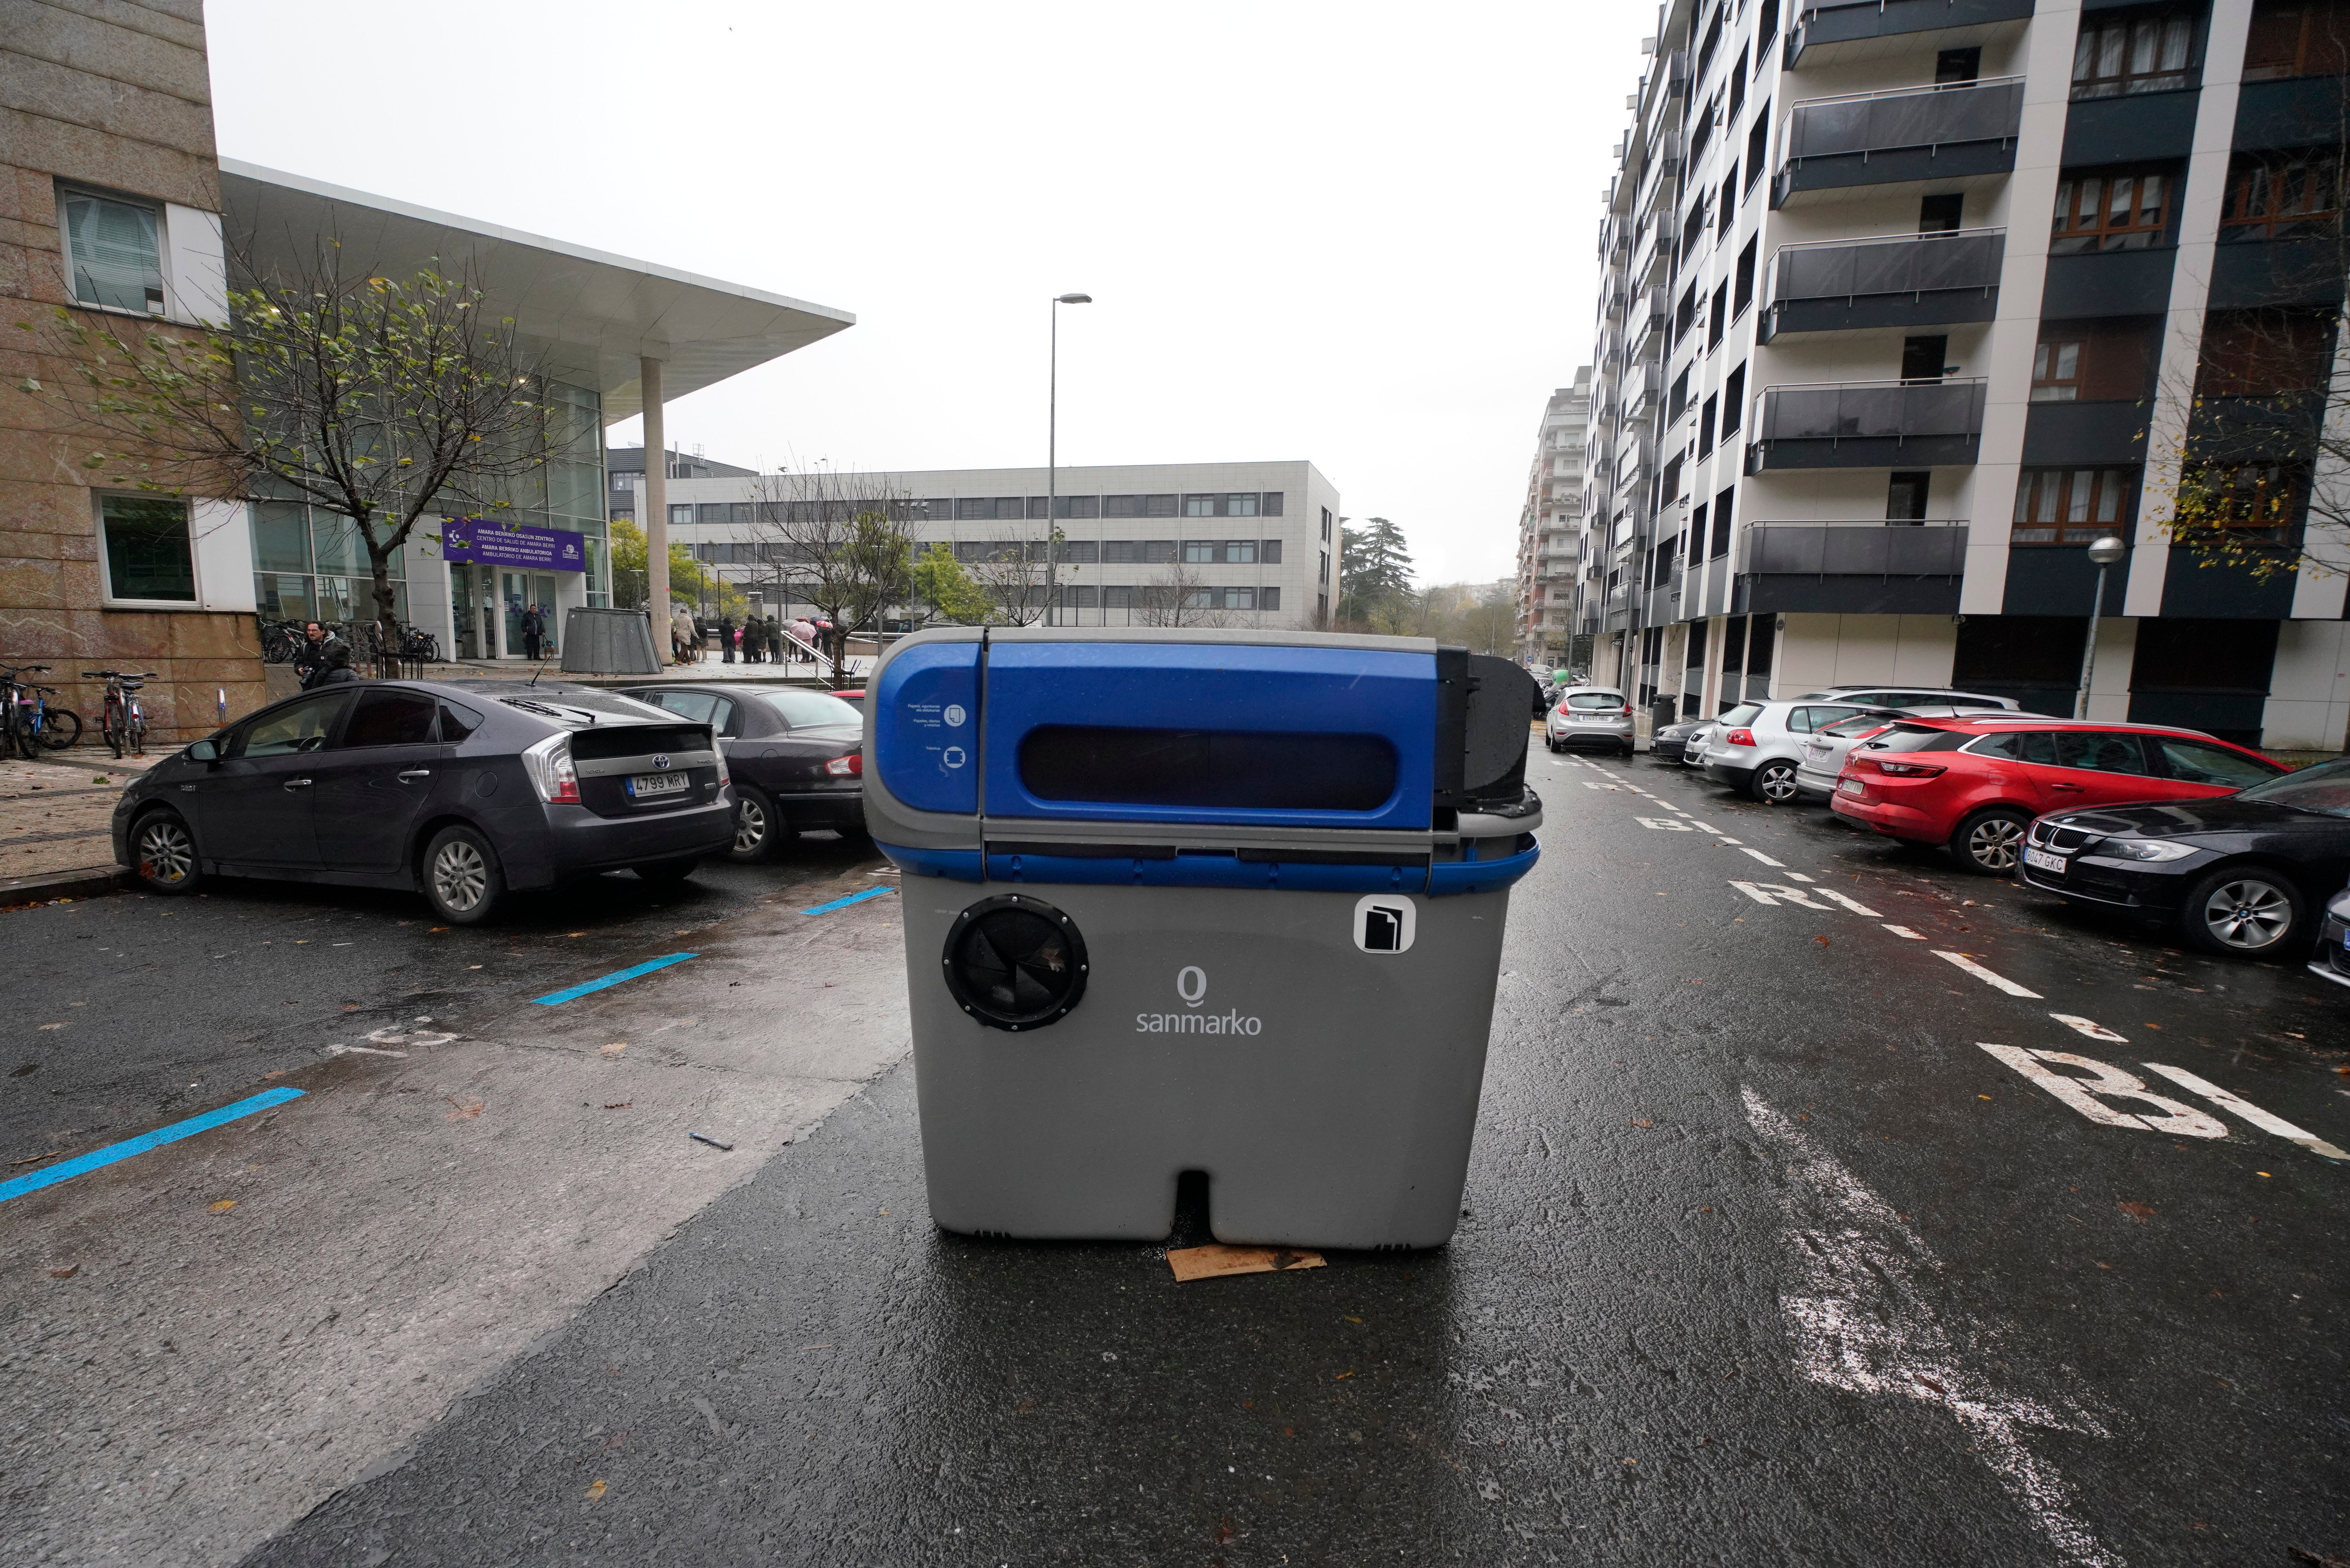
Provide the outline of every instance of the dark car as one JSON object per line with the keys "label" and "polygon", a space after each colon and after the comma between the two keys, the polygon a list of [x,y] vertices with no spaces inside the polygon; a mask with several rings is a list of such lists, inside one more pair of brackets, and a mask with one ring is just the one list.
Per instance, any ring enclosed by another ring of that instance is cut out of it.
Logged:
{"label": "dark car", "polygon": [[2178,923],[2188,940],[2209,952],[2244,957],[2274,957],[2308,934],[2314,910],[2350,878],[2350,758],[2293,772],[2226,795],[2057,813],[2033,820],[2019,870],[2025,884],[2077,902],[2119,909],[2147,919]]}
{"label": "dark car", "polygon": [[338,685],[288,699],[264,709],[159,763],[124,792],[111,822],[115,856],[152,892],[190,893],[212,876],[241,876],[421,891],[443,920],[468,925],[486,919],[509,889],[540,888],[623,867],[651,882],[675,882],[731,845],[733,808],[725,765],[708,727],[608,691],[400,681]]}
{"label": "dark car", "polygon": [[627,688],[629,694],[714,729],[733,776],[738,815],[730,857],[744,863],[765,860],[806,829],[830,829],[853,841],[865,838],[862,791],[863,712],[835,694],[795,686],[733,681],[721,683],[666,683]]}
{"label": "dark car", "polygon": [[2334,897],[2324,909],[2313,960],[2308,966],[2312,972],[2350,988],[2350,888],[2345,888]]}

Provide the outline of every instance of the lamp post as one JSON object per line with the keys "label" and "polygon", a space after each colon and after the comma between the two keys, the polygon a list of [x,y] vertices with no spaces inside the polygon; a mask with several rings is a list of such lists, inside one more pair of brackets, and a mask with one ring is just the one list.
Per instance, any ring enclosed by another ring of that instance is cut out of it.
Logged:
{"label": "lamp post", "polygon": [[1048,496],[1046,544],[1047,555],[1047,585],[1046,624],[1056,624],[1057,553],[1054,546],[1057,526],[1056,447],[1057,357],[1057,310],[1061,305],[1083,305],[1094,302],[1088,294],[1072,292],[1056,296],[1052,300],[1048,387]]}
{"label": "lamp post", "polygon": [[2124,542],[2119,537],[2106,535],[2089,545],[2085,553],[2097,568],[2096,583],[2085,645],[2084,658],[2074,718],[2081,720],[2087,719],[2098,631],[2107,568],[2122,558],[2126,552]]}

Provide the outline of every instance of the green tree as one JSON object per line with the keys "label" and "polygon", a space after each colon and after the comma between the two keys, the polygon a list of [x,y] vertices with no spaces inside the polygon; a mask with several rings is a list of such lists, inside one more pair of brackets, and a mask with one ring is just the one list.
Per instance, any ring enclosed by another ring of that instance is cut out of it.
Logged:
{"label": "green tree", "polygon": [[955,556],[951,545],[935,541],[915,559],[910,572],[914,600],[926,608],[930,618],[962,624],[981,624],[989,619],[993,607],[988,595],[975,583]]}
{"label": "green tree", "polygon": [[[610,552],[615,602],[624,607],[643,606],[649,596],[648,570],[649,543],[646,534],[628,518],[616,518],[610,524]],[[673,543],[670,546],[670,585],[671,600],[698,606],[708,585],[703,566],[682,543]]]}
{"label": "green tree", "polygon": [[399,646],[390,565],[427,516],[496,516],[543,486],[540,470],[594,431],[590,415],[542,399],[542,369],[509,319],[485,320],[479,289],[426,268],[403,282],[371,273],[328,237],[312,258],[286,272],[233,267],[255,281],[228,293],[229,322],[192,328],[83,317],[59,307],[47,323],[18,322],[35,348],[71,365],[73,383],[53,389],[101,444],[79,461],[96,481],[172,495],[279,496],[348,518],[369,559],[377,622],[386,648]]}
{"label": "green tree", "polygon": [[1372,517],[1364,529],[1342,528],[1339,614],[1342,620],[1374,624],[1394,624],[1416,616],[1418,608],[1402,603],[1411,597],[1412,559],[1400,530],[1387,518]]}

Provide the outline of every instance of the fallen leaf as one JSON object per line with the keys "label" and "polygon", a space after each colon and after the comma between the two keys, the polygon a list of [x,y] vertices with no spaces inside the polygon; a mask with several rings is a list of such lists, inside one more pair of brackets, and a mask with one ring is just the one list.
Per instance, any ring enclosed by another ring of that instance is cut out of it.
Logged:
{"label": "fallen leaf", "polygon": [[1653,1121],[1649,1118],[1631,1118],[1631,1126],[1646,1128],[1653,1127]]}
{"label": "fallen leaf", "polygon": [[452,928],[444,926],[442,927],[430,928],[428,934],[442,932],[446,931]]}
{"label": "fallen leaf", "polygon": [[1813,940],[1815,944],[1823,946],[1832,945],[1830,939],[1824,936],[1815,936]]}
{"label": "fallen leaf", "polygon": [[1301,1250],[1211,1245],[1170,1250],[1165,1254],[1178,1282],[1227,1275],[1326,1267],[1324,1257],[1319,1252]]}
{"label": "fallen leaf", "polygon": [[1350,1378],[1356,1375],[1355,1371],[1351,1369],[1335,1376],[1333,1381],[1344,1380]]}
{"label": "fallen leaf", "polygon": [[1988,1095],[1979,1094],[1978,1098],[1981,1100],[1990,1101],[1993,1097]]}
{"label": "fallen leaf", "polygon": [[2160,1031],[2163,1026],[2159,1024],[2151,1023],[2143,1023],[2143,1027]]}
{"label": "fallen leaf", "polygon": [[2141,1223],[2156,1215],[2156,1210],[2143,1202],[2121,1201],[2116,1206],[2119,1210]]}
{"label": "fallen leaf", "polygon": [[2264,1179],[2271,1179],[2271,1173],[2264,1171],[2258,1171],[2255,1173]]}
{"label": "fallen leaf", "polygon": [[67,1026],[65,1023],[59,1022],[43,1024],[37,1027],[42,1031],[52,1031],[60,1030]]}
{"label": "fallen leaf", "polygon": [[450,1121],[477,1118],[484,1107],[484,1102],[474,1101],[461,1103],[452,1097],[444,1096],[445,1100],[454,1107],[452,1113],[443,1119]]}
{"label": "fallen leaf", "polygon": [[608,1044],[600,1048],[600,1054],[608,1056],[617,1055],[623,1052],[627,1049],[627,1042],[617,1042]]}
{"label": "fallen leaf", "polygon": [[1359,1324],[1363,1322],[1363,1318],[1348,1315],[1345,1317],[1345,1321]]}
{"label": "fallen leaf", "polygon": [[580,931],[576,931],[566,934],[570,938],[577,938],[583,936],[588,933]]}
{"label": "fallen leaf", "polygon": [[1035,1410],[1036,1402],[1033,1399],[1025,1399],[1019,1402],[1015,1408],[1015,1413],[1025,1414]]}
{"label": "fallen leaf", "polygon": [[596,1480],[585,1493],[586,1501],[593,1501],[600,1499],[606,1492],[608,1483],[602,1480]]}
{"label": "fallen leaf", "polygon": [[80,1265],[74,1265],[62,1269],[54,1269],[49,1271],[49,1277],[59,1280],[69,1280],[79,1272]]}
{"label": "fallen leaf", "polygon": [[215,1213],[223,1213],[234,1209],[237,1204],[237,1200],[228,1199],[216,1200],[210,1205],[210,1211]]}
{"label": "fallen leaf", "polygon": [[286,1075],[288,1070],[273,1070],[261,1075],[265,1080],[271,1079]]}

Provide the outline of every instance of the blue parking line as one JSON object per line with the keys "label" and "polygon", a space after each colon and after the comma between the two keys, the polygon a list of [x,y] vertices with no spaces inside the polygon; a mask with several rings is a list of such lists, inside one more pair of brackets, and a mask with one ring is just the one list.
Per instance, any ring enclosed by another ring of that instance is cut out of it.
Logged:
{"label": "blue parking line", "polygon": [[894,888],[881,887],[842,898],[824,904],[802,910],[803,915],[817,915],[830,912],[850,906],[895,891]]}
{"label": "blue parking line", "polygon": [[614,986],[637,977],[698,957],[696,953],[682,952],[667,955],[531,1000],[538,1004],[556,1005],[592,992]]}
{"label": "blue parking line", "polygon": [[21,1196],[302,1096],[302,1089],[280,1086],[201,1115],[99,1149],[38,1171],[0,1182],[0,1202]]}

